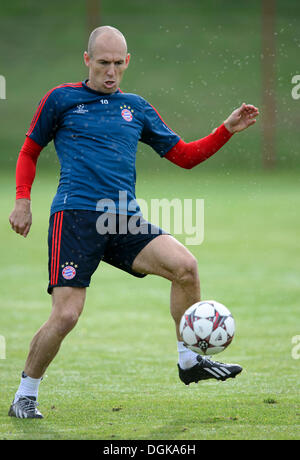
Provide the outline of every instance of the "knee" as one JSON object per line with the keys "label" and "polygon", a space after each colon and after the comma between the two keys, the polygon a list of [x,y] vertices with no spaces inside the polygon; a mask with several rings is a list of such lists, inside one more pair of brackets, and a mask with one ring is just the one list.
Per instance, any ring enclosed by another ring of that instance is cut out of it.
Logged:
{"label": "knee", "polygon": [[174,281],[182,285],[198,283],[199,279],[198,270],[198,264],[196,259],[193,255],[189,254],[181,260],[176,269],[174,273]]}
{"label": "knee", "polygon": [[69,333],[75,326],[77,322],[80,315],[75,311],[70,308],[71,309],[64,309],[64,311],[55,314],[54,317],[55,326],[56,332],[58,335],[63,337]]}
{"label": "knee", "polygon": [[63,311],[58,314],[57,313],[55,319],[56,329],[57,333],[61,336],[64,336],[74,328],[78,320],[80,315],[77,311],[72,309],[73,308],[65,308]]}
{"label": "knee", "polygon": [[57,334],[63,337],[74,328],[78,320],[83,309],[85,298],[85,291],[75,291],[71,288],[62,288],[53,294],[53,298],[52,296],[53,307],[51,315],[51,319],[56,329]]}
{"label": "knee", "polygon": [[81,310],[70,305],[62,305],[64,306],[55,305],[54,309],[51,316],[53,321],[56,332],[58,335],[63,337],[69,333],[73,329],[77,323],[81,312]]}

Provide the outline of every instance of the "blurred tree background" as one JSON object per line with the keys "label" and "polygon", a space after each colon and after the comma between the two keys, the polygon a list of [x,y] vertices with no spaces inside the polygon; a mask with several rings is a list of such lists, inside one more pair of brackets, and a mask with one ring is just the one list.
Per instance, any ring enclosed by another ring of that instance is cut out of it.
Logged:
{"label": "blurred tree background", "polygon": [[[238,2],[234,0],[122,0],[101,0],[100,25],[112,25],[120,29],[127,38],[129,51],[132,55],[131,63],[121,85],[122,91],[138,93],[154,105],[171,128],[188,141],[203,137],[224,120],[231,111],[245,101],[261,108],[263,91],[262,84],[262,2],[258,0],[250,2]],[[82,56],[90,33],[86,0],[73,1],[69,0],[59,1],[15,0],[1,3],[0,30],[0,74],[6,78],[6,100],[0,100],[1,151],[0,167],[13,173],[19,150],[38,102],[49,89],[64,82],[72,82],[86,79],[87,73]],[[298,0],[277,0],[275,29],[276,63],[276,166],[278,170],[300,168],[299,146],[300,142],[300,100],[294,100],[291,95],[293,75],[300,74],[300,5]],[[252,129],[237,136],[226,147],[225,154],[219,153],[203,164],[204,170],[228,171],[239,168],[248,171],[262,169],[262,125],[261,120]],[[146,146],[140,144],[137,161],[139,169],[154,171],[170,167]],[[39,168],[59,167],[52,142],[42,153],[39,163]]]}
{"label": "blurred tree background", "polygon": [[[137,156],[137,198],[145,200],[150,211],[151,199],[181,199],[183,210],[182,222],[199,226],[195,211],[195,199],[202,198],[205,203],[204,242],[188,246],[199,263],[202,299],[219,299],[229,307],[237,321],[237,335],[222,361],[240,363],[248,370],[226,387],[208,383],[197,390],[180,387],[176,376],[176,343],[169,313],[169,291],[166,280],[160,277],[147,277],[141,281],[105,263],[97,269],[88,292],[88,305],[80,320],[80,324],[65,341],[63,353],[55,359],[41,389],[42,411],[47,418],[40,424],[19,422],[7,417],[8,404],[14,392],[31,337],[47,317],[50,298],[47,293],[47,231],[50,205],[58,183],[59,165],[52,142],[42,151],[32,192],[33,225],[26,240],[12,231],[8,221],[15,199],[15,167],[19,151],[38,103],[48,90],[64,82],[77,82],[88,77],[83,55],[95,16],[88,20],[87,0],[0,0],[0,74],[6,78],[6,99],[0,99],[0,255],[0,333],[7,341],[7,359],[1,360],[0,439],[201,439],[299,439],[299,360],[293,359],[292,338],[299,338],[299,318],[300,216],[299,172],[300,168],[300,101],[292,98],[292,77],[300,74],[300,0],[101,0],[100,25],[112,25],[120,29],[127,38],[131,61],[121,86],[123,91],[138,93],[154,105],[168,125],[187,142],[206,136],[244,101],[261,108],[261,117],[251,129],[236,135],[215,155],[194,169],[184,170],[161,158],[147,146],[140,143]],[[264,169],[262,128],[273,124],[274,112],[276,121],[276,160],[273,169]],[[263,71],[273,70],[272,53],[275,59],[274,108],[268,118],[262,118],[266,92],[274,90],[264,86]],[[263,27],[263,6],[276,2],[274,28],[270,30],[276,50],[263,51],[268,27]],[[187,226],[175,233],[180,218],[171,209],[171,233],[186,246]],[[188,211],[183,199],[192,199],[192,210]],[[123,411],[112,412],[117,405]]]}

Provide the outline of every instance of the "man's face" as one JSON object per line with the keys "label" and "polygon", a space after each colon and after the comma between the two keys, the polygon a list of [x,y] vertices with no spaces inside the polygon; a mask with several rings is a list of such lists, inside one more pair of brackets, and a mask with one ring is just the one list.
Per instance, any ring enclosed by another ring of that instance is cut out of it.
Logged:
{"label": "man's face", "polygon": [[95,42],[90,56],[86,51],[84,54],[84,59],[85,63],[89,68],[89,86],[97,91],[109,94],[115,92],[119,87],[124,72],[128,67],[130,56],[127,52],[126,44],[120,37],[113,34],[103,34],[95,39]]}

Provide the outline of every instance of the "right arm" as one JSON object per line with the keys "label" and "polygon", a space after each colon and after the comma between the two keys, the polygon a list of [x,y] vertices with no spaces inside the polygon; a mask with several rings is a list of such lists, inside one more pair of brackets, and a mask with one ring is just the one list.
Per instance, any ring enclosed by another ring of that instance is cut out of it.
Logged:
{"label": "right arm", "polygon": [[30,194],[36,171],[36,165],[38,157],[42,149],[53,139],[57,124],[57,113],[54,89],[47,93],[42,99],[39,104],[33,118],[28,131],[26,134],[26,138],[19,155],[16,168],[16,199],[15,206],[9,218],[12,229],[17,233],[25,237],[28,235],[31,226],[32,220]]}
{"label": "right arm", "polygon": [[16,199],[15,206],[9,218],[9,221],[13,230],[17,233],[25,237],[26,237],[30,229],[32,220],[30,194],[33,181],[34,181],[36,170],[36,165],[38,157],[42,149],[42,147],[30,138],[27,137],[21,149],[18,159],[16,169]]}

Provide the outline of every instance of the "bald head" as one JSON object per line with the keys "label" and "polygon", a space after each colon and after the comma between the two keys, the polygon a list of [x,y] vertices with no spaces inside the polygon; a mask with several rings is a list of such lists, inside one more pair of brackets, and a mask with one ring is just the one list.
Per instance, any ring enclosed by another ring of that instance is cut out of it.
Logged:
{"label": "bald head", "polygon": [[127,53],[127,45],[126,40],[123,34],[117,29],[111,26],[102,26],[98,27],[91,32],[88,43],[88,49],[87,51],[90,57],[92,57],[96,46],[106,46],[112,42],[119,43],[120,49],[123,50],[126,55]]}
{"label": "bald head", "polygon": [[89,78],[87,84],[93,89],[97,91],[110,94],[117,90],[122,79],[123,75],[129,64],[130,56],[127,52],[127,44],[124,35],[116,28],[109,26],[103,26],[97,28],[91,33],[88,44],[88,51],[84,51],[84,60],[87,67],[89,67]]}

